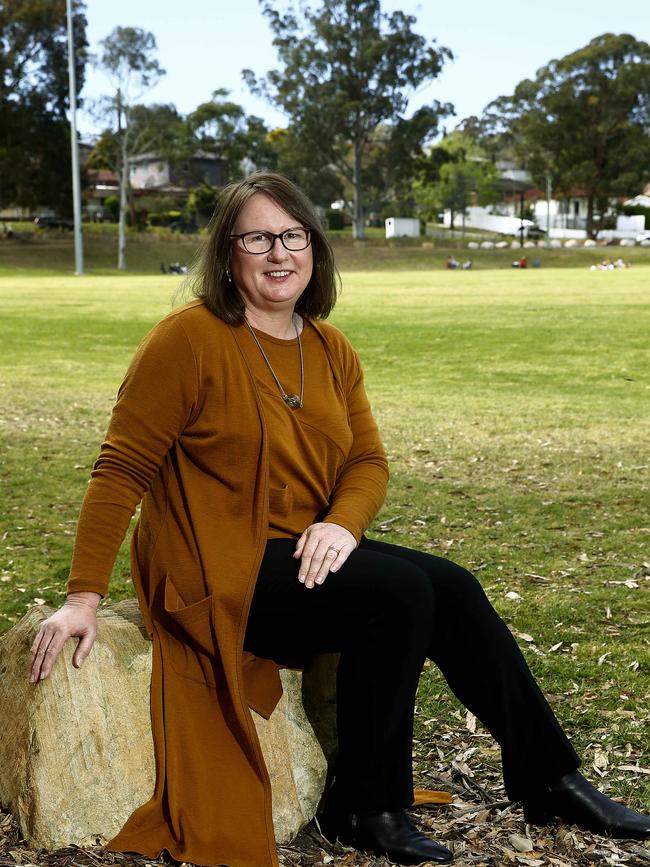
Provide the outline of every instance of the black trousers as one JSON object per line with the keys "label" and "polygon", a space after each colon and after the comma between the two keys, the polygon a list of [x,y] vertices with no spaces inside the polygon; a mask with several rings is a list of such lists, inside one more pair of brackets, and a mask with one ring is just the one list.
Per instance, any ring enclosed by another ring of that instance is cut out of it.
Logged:
{"label": "black trousers", "polygon": [[414,706],[419,677],[427,657],[438,666],[455,695],[487,727],[501,747],[504,782],[510,799],[523,799],[541,785],[576,769],[580,762],[533,677],[511,633],[493,609],[476,577],[448,559],[365,538],[338,572],[330,573],[323,584],[308,590],[297,578],[299,561],[292,557],[296,542],[289,539],[268,540],[250,610],[244,648],[258,656],[284,663],[302,653],[341,652],[336,682],[338,753],[335,773],[338,793],[351,808],[393,810],[411,805],[413,798],[412,747]]}

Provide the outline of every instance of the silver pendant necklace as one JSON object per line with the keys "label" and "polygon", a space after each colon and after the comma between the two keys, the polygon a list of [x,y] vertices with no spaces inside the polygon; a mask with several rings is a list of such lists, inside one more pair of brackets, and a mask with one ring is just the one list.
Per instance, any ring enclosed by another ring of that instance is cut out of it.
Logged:
{"label": "silver pendant necklace", "polygon": [[300,362],[300,395],[294,394],[288,395],[283,388],[262,346],[249,322],[245,319],[246,324],[265,361],[265,362],[277,385],[284,401],[291,409],[303,408],[304,388],[304,364],[301,338],[294,316],[292,318],[298,342]]}

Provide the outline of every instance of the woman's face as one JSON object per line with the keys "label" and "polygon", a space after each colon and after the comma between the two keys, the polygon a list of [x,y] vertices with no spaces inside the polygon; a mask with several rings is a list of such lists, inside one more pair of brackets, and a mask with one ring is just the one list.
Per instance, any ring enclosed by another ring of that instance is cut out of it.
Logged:
{"label": "woman's face", "polygon": [[[270,252],[259,254],[249,253],[244,249],[241,239],[232,240],[230,264],[232,281],[240,293],[248,310],[269,312],[281,310],[292,312],[298,299],[308,284],[313,271],[313,258],[311,245],[300,251],[290,251],[285,248],[280,239],[276,238]],[[256,193],[241,210],[232,234],[263,230],[275,234],[300,225],[296,219],[290,215],[264,193]]]}

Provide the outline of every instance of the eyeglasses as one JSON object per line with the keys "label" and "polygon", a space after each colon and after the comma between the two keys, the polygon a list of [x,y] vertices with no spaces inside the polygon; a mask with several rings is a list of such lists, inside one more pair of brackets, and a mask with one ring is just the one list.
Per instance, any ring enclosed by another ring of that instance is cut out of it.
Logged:
{"label": "eyeglasses", "polygon": [[303,227],[294,227],[277,234],[265,231],[254,231],[231,235],[230,239],[240,239],[245,250],[252,254],[263,254],[269,252],[275,244],[275,240],[279,238],[283,246],[290,251],[299,251],[308,247],[311,242],[311,229]]}

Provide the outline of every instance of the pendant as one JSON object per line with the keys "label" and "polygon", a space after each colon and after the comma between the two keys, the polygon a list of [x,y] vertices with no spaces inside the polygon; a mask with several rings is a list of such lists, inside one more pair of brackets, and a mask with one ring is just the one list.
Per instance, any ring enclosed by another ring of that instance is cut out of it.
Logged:
{"label": "pendant", "polygon": [[293,409],[301,407],[300,397],[295,394],[291,395],[287,395],[283,398],[288,406]]}

